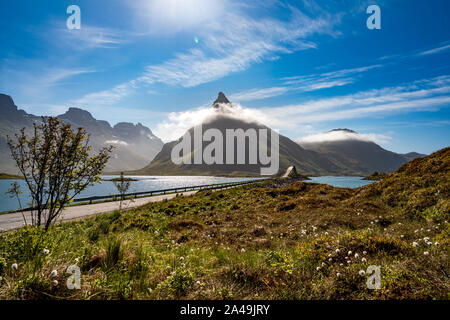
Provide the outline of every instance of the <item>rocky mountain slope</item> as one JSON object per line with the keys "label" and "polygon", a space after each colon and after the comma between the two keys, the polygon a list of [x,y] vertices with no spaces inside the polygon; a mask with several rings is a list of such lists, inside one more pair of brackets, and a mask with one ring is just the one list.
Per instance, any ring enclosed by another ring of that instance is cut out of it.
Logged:
{"label": "rocky mountain slope", "polygon": [[[163,143],[159,138],[154,135],[150,129],[139,123],[136,125],[131,123],[123,122],[119,123],[112,127],[107,121],[96,120],[89,112],[78,108],[70,108],[67,112],[58,116],[63,121],[71,123],[75,127],[84,127],[91,135],[90,142],[95,152],[106,145],[113,145],[116,147],[112,155],[111,160],[107,163],[106,171],[122,171],[138,169],[144,166],[161,150]],[[32,128],[33,122],[40,121],[40,117],[25,112],[19,109],[14,103],[12,98],[8,95],[0,94],[0,167],[2,172],[14,173],[18,172],[10,156],[6,135],[14,136],[20,129],[24,127],[28,130]]]}

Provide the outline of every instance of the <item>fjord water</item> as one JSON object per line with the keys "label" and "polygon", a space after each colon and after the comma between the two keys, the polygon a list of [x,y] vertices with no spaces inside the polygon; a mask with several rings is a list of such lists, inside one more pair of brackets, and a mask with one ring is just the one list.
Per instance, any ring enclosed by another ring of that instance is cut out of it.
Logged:
{"label": "fjord water", "polygon": [[347,176],[321,176],[317,177],[310,177],[310,180],[304,181],[307,182],[318,183],[322,184],[326,184],[330,185],[334,187],[345,188],[357,188],[371,183],[375,181],[369,180],[363,180],[363,177]]}
{"label": "fjord water", "polygon": [[[237,182],[256,179],[255,178],[231,177],[199,176],[134,176],[133,178],[139,180],[131,182],[128,193],[166,189],[171,188],[213,184],[231,182]],[[31,201],[26,184],[23,180],[0,180],[0,212],[20,209],[16,198],[9,198],[5,193],[11,187],[11,183],[15,181],[19,184],[22,191],[20,198],[23,207],[30,207]],[[327,184],[337,187],[352,188],[356,188],[372,182],[367,180],[362,180],[362,177],[344,177],[324,176],[322,177],[313,177],[306,182],[313,182]],[[119,194],[112,181],[101,181],[83,191],[77,198],[105,195]],[[118,176],[103,176],[103,179],[108,180]]]}
{"label": "fjord water", "polygon": [[[184,187],[213,184],[253,180],[256,178],[230,177],[202,176],[132,176],[139,181],[132,181],[129,189],[127,193],[140,192],[167,189],[179,187]],[[23,208],[31,206],[31,199],[26,184],[24,180],[0,180],[0,212],[20,209],[16,198],[11,199],[6,193],[11,186],[11,183],[18,182],[23,193],[20,196]],[[83,191],[76,198],[117,194],[119,193],[116,188],[113,182],[109,181],[101,181]],[[105,175],[101,178],[109,180],[119,176],[114,176]]]}

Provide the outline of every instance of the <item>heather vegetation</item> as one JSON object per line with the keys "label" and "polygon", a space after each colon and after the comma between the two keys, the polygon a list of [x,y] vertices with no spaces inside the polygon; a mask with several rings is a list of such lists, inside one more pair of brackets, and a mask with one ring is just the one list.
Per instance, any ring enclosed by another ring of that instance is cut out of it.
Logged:
{"label": "heather vegetation", "polygon": [[[47,233],[37,228],[25,228],[0,236],[0,298],[7,299],[305,299],[449,299],[449,241],[450,147],[427,157],[414,160],[378,182],[353,190],[282,179],[215,192],[205,190],[191,196],[183,196],[123,212],[118,211],[78,221],[51,226]],[[66,286],[66,268],[74,263],[81,268],[81,290],[68,290]],[[366,287],[366,270],[371,265],[381,266],[381,290],[371,290]]]}

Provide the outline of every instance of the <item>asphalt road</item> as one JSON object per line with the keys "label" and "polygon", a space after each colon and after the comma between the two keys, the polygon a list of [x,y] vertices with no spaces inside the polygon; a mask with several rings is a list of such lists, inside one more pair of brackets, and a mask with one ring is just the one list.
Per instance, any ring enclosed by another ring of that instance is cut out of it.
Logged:
{"label": "asphalt road", "polygon": [[[80,219],[102,213],[111,212],[119,209],[120,201],[115,201],[111,202],[107,202],[87,205],[71,206],[64,209],[57,221],[58,222]],[[24,224],[22,212],[18,212],[14,213],[11,213],[0,215],[0,232],[10,231],[22,227]],[[160,195],[130,200],[125,200],[123,203],[123,209],[125,210],[145,205],[145,204],[173,198],[177,195],[174,193],[172,194]],[[31,213],[28,211],[23,213],[29,224],[31,221]],[[184,195],[190,195],[195,193],[198,191],[189,191],[180,193]]]}

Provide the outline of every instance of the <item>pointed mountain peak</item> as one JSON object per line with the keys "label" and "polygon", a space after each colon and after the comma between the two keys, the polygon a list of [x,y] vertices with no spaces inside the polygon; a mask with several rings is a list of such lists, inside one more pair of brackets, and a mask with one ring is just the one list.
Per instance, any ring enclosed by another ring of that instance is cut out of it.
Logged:
{"label": "pointed mountain peak", "polygon": [[92,122],[96,121],[94,117],[91,114],[91,113],[85,110],[78,108],[72,107],[71,106],[67,112],[63,114],[58,116],[58,118],[65,119],[81,125],[87,122]]}
{"label": "pointed mountain peak", "polygon": [[228,100],[223,92],[219,92],[217,99],[214,101],[213,106],[216,106],[218,104],[230,104],[230,101]]}
{"label": "pointed mountain peak", "polygon": [[0,94],[0,109],[11,110],[13,111],[18,109],[17,108],[14,103],[13,98],[12,100],[11,96],[4,94]]}

